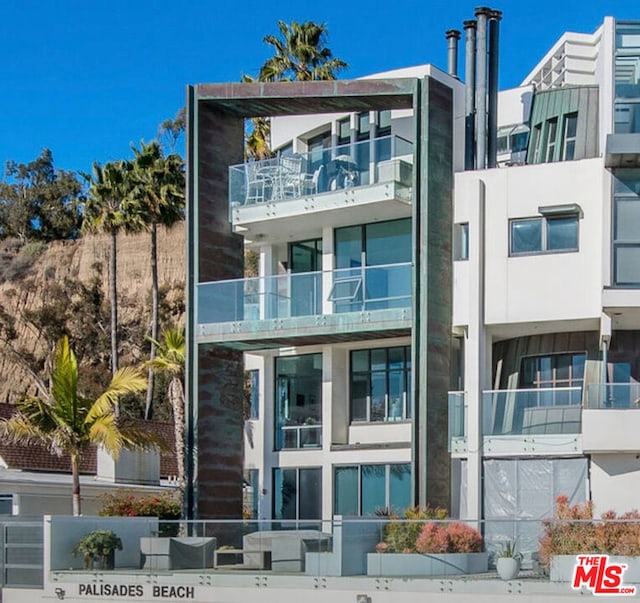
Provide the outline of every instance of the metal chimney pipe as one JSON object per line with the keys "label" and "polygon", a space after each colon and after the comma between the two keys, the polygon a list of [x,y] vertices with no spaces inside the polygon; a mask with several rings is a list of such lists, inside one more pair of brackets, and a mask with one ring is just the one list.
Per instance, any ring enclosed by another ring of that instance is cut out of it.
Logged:
{"label": "metal chimney pipe", "polygon": [[502,12],[498,10],[494,10],[490,16],[489,23],[489,59],[488,82],[488,107],[487,130],[487,164],[488,168],[493,168],[497,166],[497,130],[498,108],[498,87],[499,65],[499,24],[502,17]]}
{"label": "metal chimney pipe", "polygon": [[452,76],[458,78],[458,42],[460,38],[460,31],[453,29],[447,31],[445,35],[448,42],[448,73]]}
{"label": "metal chimney pipe", "polygon": [[476,92],[475,73],[476,20],[464,20],[463,25],[466,34],[465,49],[465,160],[465,170],[473,170],[475,166],[475,96]]}
{"label": "metal chimney pipe", "polygon": [[486,7],[479,7],[474,11],[477,18],[476,57],[476,78],[477,82],[476,91],[476,169],[486,169],[486,145],[487,111],[487,22],[492,10]]}

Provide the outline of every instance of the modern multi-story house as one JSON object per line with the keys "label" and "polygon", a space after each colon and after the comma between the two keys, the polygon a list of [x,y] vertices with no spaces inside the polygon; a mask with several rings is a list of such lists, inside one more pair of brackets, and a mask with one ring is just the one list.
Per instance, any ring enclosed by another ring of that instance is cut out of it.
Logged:
{"label": "modern multi-story house", "polygon": [[[252,398],[243,437],[248,481],[255,495],[252,505],[257,517],[272,519],[313,519],[373,513],[379,507],[403,508],[415,502],[448,505],[450,498],[447,441],[447,391],[451,389],[449,359],[451,324],[451,234],[453,173],[463,166],[463,148],[453,142],[464,137],[463,84],[430,65],[353,81],[196,86],[190,101],[190,174],[189,185],[191,294],[190,351],[191,446],[198,451],[192,472],[200,516],[239,516],[238,486],[242,467],[241,410],[246,370]],[[271,116],[275,159],[243,162],[244,117]],[[259,276],[243,279],[243,249],[259,253]]]}
{"label": "modern multi-story house", "polygon": [[[450,430],[454,475],[459,484],[461,515],[470,518],[540,518],[550,515],[554,497],[563,493],[578,501],[592,498],[597,512],[637,509],[640,484],[639,344],[640,272],[640,172],[637,168],[640,155],[640,23],[607,19],[593,35],[566,33],[522,82],[522,88],[500,95],[503,127],[499,129],[502,168],[459,172],[455,177],[454,230],[455,234],[453,329],[460,359],[459,391],[450,393]],[[510,157],[513,134],[529,132],[525,156]]]}
{"label": "modern multi-story house", "polygon": [[[469,519],[549,516],[555,495],[566,494],[576,501],[592,498],[598,511],[632,509],[640,477],[637,402],[640,265],[640,225],[634,222],[640,203],[640,119],[640,24],[607,19],[593,35],[566,33],[516,89],[497,93],[497,11],[478,9],[476,21],[466,21],[466,86],[456,77],[456,32],[451,32],[449,75],[429,65],[347,82],[200,85],[189,91],[190,343],[189,379],[192,500],[202,517],[238,515],[243,390],[250,391],[244,434],[244,460],[254,516],[267,519],[302,519],[371,513],[379,508],[438,503]],[[244,118],[270,115],[275,159],[243,162]],[[259,276],[243,278],[243,248],[258,252]]]}

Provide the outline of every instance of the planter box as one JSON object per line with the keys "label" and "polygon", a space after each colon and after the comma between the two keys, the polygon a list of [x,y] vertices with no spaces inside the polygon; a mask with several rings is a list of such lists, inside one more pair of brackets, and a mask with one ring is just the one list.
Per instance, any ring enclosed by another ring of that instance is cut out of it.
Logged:
{"label": "planter box", "polygon": [[[573,577],[574,567],[576,563],[576,555],[558,555],[551,558],[550,573],[550,580],[553,582],[570,582]],[[610,561],[616,563],[624,563],[628,566],[623,576],[623,580],[625,584],[635,583],[636,584],[640,583],[640,557],[610,556]]]}
{"label": "planter box", "polygon": [[488,572],[488,553],[460,553],[438,554],[409,554],[387,553],[368,553],[367,558],[367,575],[372,576],[436,576],[461,575]]}

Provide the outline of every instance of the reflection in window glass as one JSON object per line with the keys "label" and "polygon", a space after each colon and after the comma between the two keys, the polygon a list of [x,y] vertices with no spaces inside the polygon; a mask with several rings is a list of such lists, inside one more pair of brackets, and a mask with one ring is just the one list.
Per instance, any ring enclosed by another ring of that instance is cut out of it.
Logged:
{"label": "reflection in window glass", "polygon": [[410,350],[409,346],[351,351],[350,379],[351,421],[399,421],[410,417],[410,393],[411,387]]}
{"label": "reflection in window glass", "polygon": [[522,255],[546,252],[571,251],[577,251],[579,247],[579,219],[578,214],[557,216],[510,220],[510,255]]}
{"label": "reflection in window glass", "polygon": [[367,515],[373,515],[378,510],[386,507],[386,489],[385,485],[386,479],[386,465],[364,465],[362,468],[362,500],[361,504],[362,514]]}
{"label": "reflection in window glass", "polygon": [[578,220],[574,215],[569,217],[555,218],[546,220],[547,228],[547,244],[546,248],[550,251],[578,249]]}
{"label": "reflection in window glass", "polygon": [[511,254],[526,253],[533,253],[542,251],[542,224],[541,219],[535,219],[513,220],[511,223]]}
{"label": "reflection in window glass", "polygon": [[334,514],[341,515],[373,515],[381,509],[389,509],[398,514],[411,505],[411,473],[410,464],[396,464],[362,465],[343,467],[336,467],[334,471]]}
{"label": "reflection in window glass", "polygon": [[358,503],[359,498],[358,493],[358,467],[335,467],[334,492],[334,513],[338,515],[355,516],[360,514]]}
{"label": "reflection in window glass", "polygon": [[575,156],[575,150],[577,131],[577,114],[575,113],[566,116],[564,122],[564,131],[563,140],[564,138],[563,157],[564,160],[573,160]]}
{"label": "reflection in window glass", "polygon": [[274,519],[312,519],[316,520],[321,518],[322,491],[321,482],[321,468],[287,469],[275,468],[274,473],[274,508],[273,515]]}

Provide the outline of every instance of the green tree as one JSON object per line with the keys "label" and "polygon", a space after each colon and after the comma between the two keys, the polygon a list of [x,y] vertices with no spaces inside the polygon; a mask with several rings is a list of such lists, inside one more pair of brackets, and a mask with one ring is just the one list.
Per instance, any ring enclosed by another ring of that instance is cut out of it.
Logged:
{"label": "green tree", "polygon": [[107,233],[110,237],[110,261],[109,280],[111,323],[110,333],[111,343],[111,368],[114,375],[118,369],[118,339],[117,334],[118,322],[117,275],[117,236],[119,232],[131,230],[135,221],[126,211],[126,200],[130,191],[130,179],[131,165],[126,161],[108,162],[103,166],[94,161],[92,175],[86,177],[90,185],[87,200],[84,209],[84,219],[82,227],[84,231]]}
{"label": "green tree", "polygon": [[81,222],[79,207],[83,201],[83,185],[73,172],[54,168],[52,152],[45,148],[39,157],[26,164],[10,161],[6,164],[4,181],[0,182],[0,238],[17,237],[23,242],[36,239],[45,241],[74,238],[78,236]]}
{"label": "green tree", "polygon": [[177,144],[180,138],[183,134],[186,128],[186,108],[182,107],[178,111],[173,119],[169,118],[164,120],[158,127],[157,140],[162,146],[164,150],[170,153],[175,153]]}
{"label": "green tree", "polygon": [[258,77],[259,81],[288,81],[335,80],[337,72],[348,67],[347,63],[338,58],[333,57],[333,52],[325,45],[328,34],[326,25],[307,21],[300,23],[293,21],[289,25],[283,21],[278,21],[279,37],[268,35],[263,40],[272,47],[275,52],[273,56],[266,60],[260,70]]}
{"label": "green tree", "polygon": [[[133,147],[135,158],[132,165],[131,182],[132,186],[130,200],[135,206],[134,212],[142,218],[141,228],[148,230],[150,234],[150,252],[152,287],[151,320],[151,339],[157,342],[158,334],[159,282],[157,260],[157,234],[158,226],[169,228],[184,218],[185,190],[184,162],[179,155],[172,154],[165,157],[160,146],[156,141],[147,144],[141,143],[140,149]],[[145,412],[145,419],[151,419],[153,411],[153,373],[150,369]],[[152,343],[150,353],[150,361],[154,359],[155,347]]]}
{"label": "green tree", "polygon": [[[257,79],[246,75],[241,78],[244,83],[257,81],[264,82],[289,81],[335,80],[337,72],[348,67],[347,63],[338,58],[333,57],[333,53],[326,45],[328,34],[327,26],[309,21],[301,23],[293,21],[289,25],[282,21],[278,21],[280,37],[268,35],[263,40],[273,48],[275,54],[266,60],[260,69]],[[245,136],[245,155],[257,161],[273,155],[270,146],[270,119],[265,117],[255,117],[250,120],[250,125]]]}
{"label": "green tree", "polygon": [[185,472],[184,466],[185,446],[184,430],[185,418],[184,389],[184,381],[185,354],[186,348],[184,330],[180,329],[168,329],[163,332],[162,342],[151,340],[156,350],[156,357],[144,364],[144,368],[150,368],[155,371],[166,373],[171,377],[168,390],[168,396],[173,412],[176,461],[178,469],[178,481],[180,489],[184,490]]}
{"label": "green tree", "polygon": [[69,456],[73,484],[72,497],[74,515],[81,515],[79,467],[83,455],[91,445],[101,445],[116,459],[122,449],[145,449],[161,443],[155,434],[118,421],[115,412],[119,395],[143,391],[146,386],[146,379],[138,370],[128,367],[119,370],[113,377],[107,389],[94,400],[81,395],[78,390],[79,371],[76,357],[65,335],[56,345],[48,388],[41,380],[36,380],[39,396],[26,398],[17,405],[18,411],[14,416],[0,421],[0,435],[6,442],[23,445],[45,444],[53,454]]}

